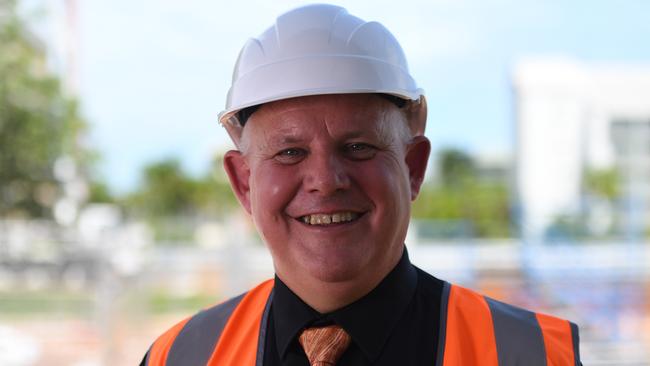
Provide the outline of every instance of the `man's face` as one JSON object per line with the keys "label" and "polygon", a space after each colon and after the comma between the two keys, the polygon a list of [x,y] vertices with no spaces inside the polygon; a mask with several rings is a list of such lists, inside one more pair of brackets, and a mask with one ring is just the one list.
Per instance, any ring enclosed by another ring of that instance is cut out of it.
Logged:
{"label": "man's face", "polygon": [[410,214],[410,202],[417,194],[426,165],[429,149],[428,141],[423,136],[411,140],[405,118],[397,107],[377,96],[360,94],[301,97],[266,104],[252,115],[244,130],[241,153],[232,151],[227,154],[225,165],[238,198],[252,217],[257,228],[270,249],[278,276],[286,282],[303,277],[328,282],[353,281],[373,273],[388,273],[401,256]]}

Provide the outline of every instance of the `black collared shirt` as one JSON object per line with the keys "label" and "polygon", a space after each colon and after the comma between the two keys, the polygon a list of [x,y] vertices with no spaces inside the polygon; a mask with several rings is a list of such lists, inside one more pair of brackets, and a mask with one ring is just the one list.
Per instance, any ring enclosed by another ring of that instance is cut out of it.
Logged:
{"label": "black collared shirt", "polygon": [[336,366],[359,365],[435,365],[439,332],[440,304],[443,282],[413,266],[405,250],[402,258],[396,266],[379,285],[364,297],[345,307],[327,314],[321,314],[306,304],[296,295],[276,276],[274,288],[274,295],[269,316],[264,356],[264,366],[309,366],[308,361],[298,341],[298,336],[303,329],[315,325],[337,324],[345,329],[352,339],[351,345],[342,356]]}

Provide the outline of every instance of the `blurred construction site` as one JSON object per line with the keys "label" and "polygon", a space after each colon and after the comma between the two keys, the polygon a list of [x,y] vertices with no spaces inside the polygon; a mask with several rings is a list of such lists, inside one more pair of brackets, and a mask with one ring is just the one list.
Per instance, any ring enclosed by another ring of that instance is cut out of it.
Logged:
{"label": "blurred construction site", "polygon": [[[266,24],[288,5],[269,5],[268,11],[251,12],[249,3],[229,9],[199,1],[171,2],[0,0],[0,365],[104,366],[138,364],[155,338],[178,321],[274,276],[273,262],[249,217],[240,209],[221,166],[224,152],[232,147],[225,132],[212,120],[223,101],[238,48],[248,35],[243,25]],[[413,209],[406,244],[412,263],[441,279],[475,289],[499,300],[572,320],[580,326],[580,352],[584,365],[650,365],[650,55],[648,23],[643,11],[602,3],[570,7],[564,2],[490,1],[455,4],[412,0],[410,5],[354,1],[348,3],[380,18],[405,13],[390,24],[404,40],[405,50],[431,106],[427,133],[433,148],[428,174]],[[446,41],[423,46],[419,33],[443,34],[438,29],[448,29]],[[612,25],[604,30],[593,20],[600,16]]]}

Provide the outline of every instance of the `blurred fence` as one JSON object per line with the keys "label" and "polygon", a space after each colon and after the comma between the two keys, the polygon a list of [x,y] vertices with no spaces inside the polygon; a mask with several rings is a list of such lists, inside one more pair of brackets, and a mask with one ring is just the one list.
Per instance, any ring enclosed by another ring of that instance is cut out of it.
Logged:
{"label": "blurred fence", "polygon": [[[204,222],[195,228],[195,237],[191,242],[154,244],[144,224],[134,223],[100,227],[90,230],[59,227],[47,221],[0,221],[0,365],[94,365],[137,364],[149,345],[159,333],[184,317],[204,307],[245,290],[273,273],[272,260],[246,220],[234,218],[226,222]],[[417,265],[440,278],[474,288],[496,298],[526,307],[568,318],[578,323],[581,329],[581,350],[584,365],[650,365],[650,243],[584,242],[567,245],[523,245],[517,240],[479,240],[473,239],[449,241],[431,240],[418,235],[418,227],[412,227],[407,242],[411,259]]]}

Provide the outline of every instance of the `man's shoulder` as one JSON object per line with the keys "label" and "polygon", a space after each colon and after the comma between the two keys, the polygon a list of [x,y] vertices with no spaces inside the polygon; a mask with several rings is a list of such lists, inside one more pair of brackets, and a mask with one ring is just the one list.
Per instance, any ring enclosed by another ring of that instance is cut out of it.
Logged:
{"label": "man's shoulder", "polygon": [[[465,320],[477,317],[477,321],[489,321],[487,325],[497,333],[507,333],[515,329],[519,330],[522,334],[527,333],[535,333],[547,335],[544,331],[550,329],[553,334],[563,333],[577,341],[578,333],[578,328],[575,323],[537,309],[529,309],[488,296],[478,291],[442,280],[416,267],[417,271],[420,291],[425,294],[440,294],[440,310],[448,321],[459,319]],[[454,327],[468,327],[467,332],[473,332],[478,328],[476,323],[463,321],[454,324]],[[498,337],[504,334],[497,334]]]}
{"label": "man's shoulder", "polygon": [[501,299],[497,299],[470,288],[440,279],[415,266],[418,274],[418,286],[426,293],[441,292],[441,301],[448,304],[450,300],[454,301],[454,305],[462,307],[458,310],[470,309],[471,305],[477,305],[484,304],[490,311],[492,315],[511,317],[517,316],[527,318],[531,316],[539,315],[557,318],[553,316],[544,314],[537,311],[525,308],[518,305],[506,302]]}
{"label": "man's shoulder", "polygon": [[199,311],[189,316],[178,322],[168,329],[157,338],[159,339],[171,336],[176,337],[181,331],[186,332],[190,329],[195,328],[195,325],[214,322],[217,318],[227,318],[241,301],[248,291],[215,304]]}
{"label": "man's shoulder", "polygon": [[[255,305],[250,302],[265,303],[272,288],[273,280],[267,280],[238,295],[204,309],[187,318],[179,323],[184,323],[182,331],[186,332],[194,330],[200,325],[209,325],[208,329],[222,328],[238,306],[244,302],[250,305]],[[173,326],[168,332],[174,328]],[[257,311],[256,307],[252,306]]]}
{"label": "man's shoulder", "polygon": [[[241,324],[241,317],[245,317],[250,313],[261,313],[272,288],[272,280],[264,282],[248,291],[200,311],[195,314],[184,319],[167,330],[155,340],[142,363],[150,366],[162,364],[185,364],[181,361],[191,355],[192,359],[198,359],[197,364],[207,360],[211,353],[214,346],[236,311],[241,307],[239,319]],[[174,363],[177,358],[179,363]]]}
{"label": "man's shoulder", "polygon": [[442,311],[445,315],[442,326],[446,330],[445,335],[451,347],[450,354],[455,355],[467,351],[458,346],[469,339],[474,339],[491,344],[498,350],[499,358],[509,358],[523,360],[536,360],[543,359],[558,360],[556,364],[566,364],[571,360],[571,364],[579,362],[579,338],[577,325],[567,320],[500,301],[467,288],[445,282],[442,300]]}
{"label": "man's shoulder", "polygon": [[533,318],[538,318],[542,317],[551,319],[564,320],[560,318],[534,309],[530,309],[498,299],[494,298],[475,290],[460,285],[447,283],[445,281],[445,286],[444,295],[448,303],[453,302],[457,306],[461,306],[461,310],[466,307],[470,308],[474,306],[485,306],[489,311],[493,318],[498,317],[504,319],[519,319],[528,323]]}

